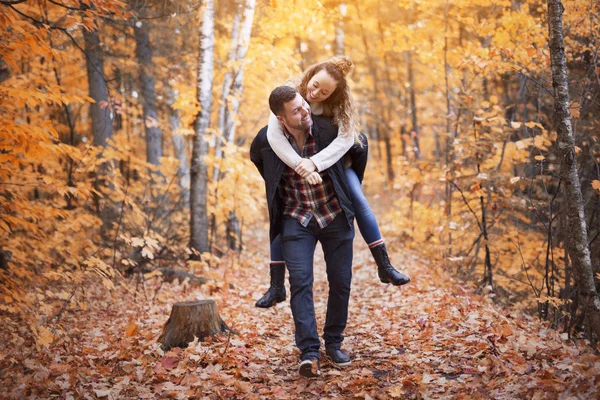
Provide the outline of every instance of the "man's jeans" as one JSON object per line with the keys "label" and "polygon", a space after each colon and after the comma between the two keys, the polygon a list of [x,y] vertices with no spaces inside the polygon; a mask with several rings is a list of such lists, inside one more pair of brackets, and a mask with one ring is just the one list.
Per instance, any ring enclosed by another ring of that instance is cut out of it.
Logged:
{"label": "man's jeans", "polygon": [[313,217],[305,228],[295,219],[288,217],[284,217],[282,227],[283,254],[288,269],[291,293],[291,307],[295,325],[295,335],[296,345],[302,351],[301,359],[320,358],[319,353],[320,342],[317,331],[313,298],[313,262],[315,246],[317,241],[321,242],[326,262],[329,287],[329,293],[323,338],[327,347],[339,348],[343,338],[342,334],[346,326],[352,274],[352,244],[354,236],[354,231],[349,225],[344,215],[340,214],[324,230],[320,228]]}

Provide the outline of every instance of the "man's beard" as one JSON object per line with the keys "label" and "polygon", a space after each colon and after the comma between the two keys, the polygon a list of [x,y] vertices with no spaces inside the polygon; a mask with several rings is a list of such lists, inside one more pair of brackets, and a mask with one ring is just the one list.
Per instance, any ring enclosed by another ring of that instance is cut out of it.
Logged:
{"label": "man's beard", "polygon": [[301,121],[297,124],[292,124],[288,119],[284,117],[285,121],[285,124],[290,128],[297,130],[307,130],[311,128],[312,124],[312,118],[308,119],[310,120],[304,123]]}

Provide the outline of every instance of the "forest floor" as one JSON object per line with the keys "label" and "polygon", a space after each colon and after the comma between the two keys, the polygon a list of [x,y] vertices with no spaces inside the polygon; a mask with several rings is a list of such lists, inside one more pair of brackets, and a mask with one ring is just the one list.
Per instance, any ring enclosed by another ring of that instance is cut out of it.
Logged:
{"label": "forest floor", "polygon": [[[222,258],[219,266],[195,271],[216,280],[200,287],[193,287],[186,283],[162,284],[159,276],[149,277],[134,291],[135,281],[117,282],[116,289],[110,293],[98,282],[86,286],[88,310],[70,308],[63,315],[60,326],[69,335],[64,335],[48,349],[37,349],[27,333],[30,328],[4,315],[0,338],[4,344],[0,354],[0,398],[70,398],[139,399],[160,398],[253,399],[347,398],[368,399],[459,399],[483,398],[506,399],[600,399],[600,358],[583,345],[574,343],[536,319],[512,313],[493,304],[489,298],[480,296],[390,240],[388,245],[393,263],[412,278],[412,283],[400,288],[379,283],[369,251],[358,234],[355,243],[354,270],[349,322],[343,347],[354,358],[350,367],[338,368],[323,359],[321,377],[309,379],[298,376],[298,354],[293,341],[293,324],[288,300],[266,311],[253,306],[268,285],[266,230],[260,229],[245,243],[247,250],[238,258]],[[238,334],[218,336],[214,339],[164,353],[156,342],[173,304],[179,301],[208,298],[215,299],[222,318]],[[327,285],[322,254],[318,249],[315,258],[315,304],[319,328],[323,326],[327,294]]]}

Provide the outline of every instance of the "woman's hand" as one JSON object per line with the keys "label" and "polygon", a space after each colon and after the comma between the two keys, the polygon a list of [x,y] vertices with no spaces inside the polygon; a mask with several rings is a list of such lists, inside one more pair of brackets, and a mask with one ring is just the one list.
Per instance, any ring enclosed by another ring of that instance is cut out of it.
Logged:
{"label": "woman's hand", "polygon": [[306,178],[312,173],[316,171],[316,167],[314,163],[309,159],[305,158],[303,158],[300,163],[296,166],[295,171],[297,173],[304,178]]}
{"label": "woman's hand", "polygon": [[322,182],[322,179],[319,173],[317,172],[312,172],[305,178],[308,182],[309,184],[314,185],[318,184]]}

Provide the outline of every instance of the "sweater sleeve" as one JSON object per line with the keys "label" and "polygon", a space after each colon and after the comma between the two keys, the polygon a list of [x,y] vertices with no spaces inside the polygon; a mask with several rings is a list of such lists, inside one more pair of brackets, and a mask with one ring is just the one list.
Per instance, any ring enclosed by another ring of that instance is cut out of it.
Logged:
{"label": "sweater sleeve", "polygon": [[271,147],[278,157],[288,166],[293,169],[299,164],[302,159],[298,153],[294,149],[285,136],[279,121],[275,115],[271,112],[270,114],[267,131],[267,139]]}
{"label": "sweater sleeve", "polygon": [[354,142],[353,135],[340,132],[334,140],[326,147],[310,158],[315,165],[318,171],[321,172],[330,167],[343,157],[346,152],[353,146]]}

